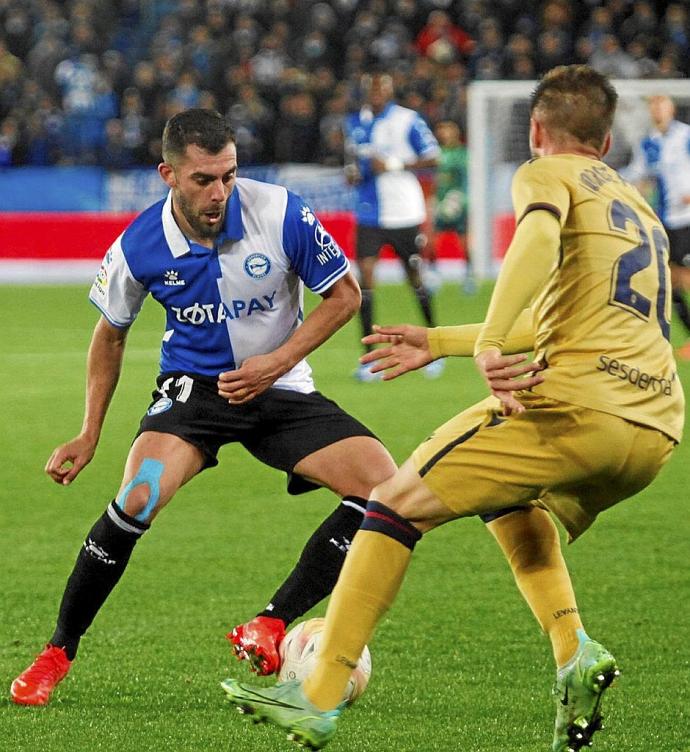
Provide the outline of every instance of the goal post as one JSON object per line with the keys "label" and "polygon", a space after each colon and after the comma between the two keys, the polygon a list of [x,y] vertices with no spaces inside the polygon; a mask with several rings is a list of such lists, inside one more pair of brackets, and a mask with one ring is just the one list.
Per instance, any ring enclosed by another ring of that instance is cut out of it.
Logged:
{"label": "goal post", "polygon": [[[529,98],[538,81],[481,81],[470,84],[468,92],[467,119],[467,138],[469,157],[469,234],[473,271],[478,278],[495,278],[514,229],[510,188],[513,174],[519,165],[529,158]],[[668,95],[676,102],[678,119],[690,122],[690,79],[621,79],[612,81],[619,95],[619,101],[613,128],[613,147],[604,160],[618,170],[629,163],[633,147],[650,127],[646,98],[655,95]]]}

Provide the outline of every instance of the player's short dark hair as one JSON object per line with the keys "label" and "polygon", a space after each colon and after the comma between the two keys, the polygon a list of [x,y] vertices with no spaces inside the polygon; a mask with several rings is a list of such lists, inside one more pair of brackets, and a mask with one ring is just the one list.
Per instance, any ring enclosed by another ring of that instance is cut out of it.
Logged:
{"label": "player's short dark hair", "polygon": [[545,74],[532,94],[530,102],[530,113],[539,115],[545,126],[552,131],[559,131],[569,134],[582,143],[601,148],[613,122],[618,96],[615,89],[607,77],[586,65],[556,66]]}
{"label": "player's short dark hair", "polygon": [[212,154],[217,154],[230,142],[235,143],[235,136],[234,132],[223,116],[216,111],[209,109],[195,108],[183,111],[170,118],[165,125],[162,138],[162,153],[164,161],[168,163],[183,155],[187,147],[193,144]]}

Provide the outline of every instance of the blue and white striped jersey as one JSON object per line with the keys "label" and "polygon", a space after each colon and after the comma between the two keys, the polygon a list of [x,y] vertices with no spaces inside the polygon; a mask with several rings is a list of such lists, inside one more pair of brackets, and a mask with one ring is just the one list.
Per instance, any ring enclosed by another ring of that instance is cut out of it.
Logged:
{"label": "blue and white striped jersey", "polygon": [[375,156],[383,160],[390,159],[398,160],[404,164],[415,162],[420,158],[440,156],[440,148],[434,135],[422,117],[412,110],[390,101],[379,115],[375,115],[368,107],[349,115],[345,122],[346,151],[355,158],[362,180],[357,186],[357,220],[360,225],[388,228],[410,227],[422,224],[426,217],[425,201],[419,181],[411,171],[403,169],[386,171],[376,176],[371,170],[371,158]]}
{"label": "blue and white striped jersey", "polygon": [[[247,357],[274,351],[290,337],[303,320],[303,286],[321,294],[349,271],[349,260],[300,197],[278,186],[239,177],[227,204],[224,227],[212,250],[188,240],[173,219],[171,195],[142,212],[108,250],[88,296],[111,324],[126,328],[134,322],[148,292],[166,309],[166,330],[161,343],[160,372],[186,372],[213,376],[239,367]],[[304,359],[274,383],[276,387],[306,392],[314,391],[310,368]]]}
{"label": "blue and white striped jersey", "polygon": [[656,129],[642,139],[635,149],[632,161],[621,173],[624,178],[631,182],[638,182],[644,178],[654,180],[656,184],[657,194],[654,208],[665,226],[672,229],[690,226],[690,204],[683,203],[683,197],[690,196],[690,125],[673,119],[664,135]]}

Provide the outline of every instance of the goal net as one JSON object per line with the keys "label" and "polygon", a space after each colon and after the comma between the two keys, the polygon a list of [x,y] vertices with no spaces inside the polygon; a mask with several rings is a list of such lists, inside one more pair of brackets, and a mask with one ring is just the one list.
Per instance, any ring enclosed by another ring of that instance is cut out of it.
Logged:
{"label": "goal net", "polygon": [[[529,147],[529,98],[536,85],[537,81],[487,81],[470,84],[468,97],[469,201],[470,247],[474,272],[478,278],[494,278],[514,230],[510,187],[513,174],[520,164],[530,158]],[[620,98],[613,128],[613,146],[604,160],[617,170],[626,166],[631,159],[633,146],[641,139],[650,125],[646,97],[662,94],[672,97],[676,104],[676,118],[690,123],[690,81],[686,79],[640,80],[613,80]]]}

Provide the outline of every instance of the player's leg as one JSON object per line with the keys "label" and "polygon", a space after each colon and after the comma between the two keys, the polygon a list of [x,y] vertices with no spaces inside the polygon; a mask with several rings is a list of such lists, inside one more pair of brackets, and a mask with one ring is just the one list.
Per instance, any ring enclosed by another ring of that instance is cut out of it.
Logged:
{"label": "player's leg", "polygon": [[427,240],[419,227],[410,227],[389,230],[391,243],[396,253],[402,261],[407,279],[414,293],[424,320],[427,327],[435,327],[435,322],[432,304],[432,296],[424,284],[421,272],[422,260],[421,254]]}
{"label": "player's leg", "polygon": [[[335,707],[347,680],[346,664],[355,663],[374,628],[397,591],[415,543],[421,533],[455,517],[489,514],[507,508],[528,505],[543,487],[583,483],[591,476],[601,478],[603,487],[622,466],[631,446],[626,421],[604,415],[599,424],[595,413],[534,396],[528,412],[505,420],[496,412],[494,399],[488,399],[459,415],[436,430],[393,477],[374,490],[363,525],[355,540],[331,599],[318,667],[303,686],[308,699],[323,710]],[[576,521],[588,520],[593,510],[584,510],[581,516],[566,502],[562,507],[551,500],[560,517],[570,522],[574,534]],[[553,528],[541,526],[540,536],[553,536]],[[603,441],[617,442],[605,452],[600,450]],[[577,423],[583,427],[581,434],[568,430]]]}
{"label": "player's leg", "polygon": [[504,511],[484,516],[484,521],[501,548],[512,570],[517,585],[542,629],[551,641],[556,666],[561,667],[574,656],[579,644],[577,631],[583,629],[569,573],[561,549],[558,531],[549,513],[535,505],[520,509]]}
{"label": "player's leg", "polygon": [[[338,639],[347,613],[356,613],[358,629],[350,621],[346,630],[351,638],[348,643],[348,652],[358,657],[376,622],[392,599],[404,574],[411,551],[421,534],[419,530],[425,530],[455,516],[447,506],[441,503],[421,480],[417,463],[408,461],[396,474],[373,490],[365,518],[345,562],[345,566],[329,603],[329,615],[335,609],[330,628],[327,618],[328,647],[323,649],[337,656],[326,659],[326,667],[310,685],[314,695],[309,698],[318,708],[325,710],[338,704],[339,699],[329,706],[332,699],[342,697],[342,692],[350,673],[336,657],[342,653]],[[448,432],[454,441],[487,422],[492,414],[489,410],[499,404],[494,400],[487,400],[466,413],[460,422]],[[313,467],[302,465],[303,471],[318,473],[319,469],[316,462]],[[234,688],[230,687],[229,693],[235,700]],[[342,472],[337,472],[336,477],[342,477]]]}
{"label": "player's leg", "polygon": [[138,437],[130,450],[120,491],[88,533],[67,582],[60,606],[56,628],[45,649],[28,669],[13,682],[11,692],[14,701],[21,704],[40,705],[46,704],[54,687],[66,674],[76,654],[80,640],[122,575],[138,540],[147,531],[158,512],[172,497],[178,488],[192,477],[204,466],[203,455],[196,447],[171,434],[145,432]]}
{"label": "player's leg", "polygon": [[[572,538],[580,535],[602,511],[639,492],[653,480],[672,452],[673,442],[661,432],[624,421],[613,416],[582,412],[590,424],[583,434],[595,453],[609,452],[613,441],[619,449],[617,467],[608,476],[598,477],[596,473],[566,488],[556,489],[545,494],[541,502],[568,524]],[[566,752],[583,748],[590,744],[592,737],[601,727],[601,711],[604,694],[619,672],[615,658],[605,647],[588,637],[583,629],[577,629],[578,644],[574,655],[558,668],[553,692],[556,710],[556,718],[552,748],[553,752]],[[575,442],[571,448],[578,453],[582,446]],[[542,599],[536,594],[531,598],[538,603]],[[577,627],[575,622],[570,622],[570,629]]]}
{"label": "player's leg", "polygon": [[122,575],[137,542],[150,526],[158,513],[170,500],[176,491],[203,467],[203,456],[197,448],[172,434],[145,432],[136,439],[129,453],[121,486],[117,496],[89,532],[68,582],[61,605],[56,630],[50,642],[65,648],[69,658],[75,655],[80,637],[86,632],[96,614]]}
{"label": "player's leg", "polygon": [[[640,490],[651,481],[672,450],[672,441],[659,432],[634,425],[616,417],[537,397],[524,397],[530,408],[526,413],[506,419],[499,418],[489,399],[449,421],[424,442],[396,475],[372,493],[386,503],[372,502],[355,540],[329,604],[323,643],[316,669],[302,686],[286,687],[284,697],[278,698],[279,687],[262,690],[231,683],[225,688],[233,702],[252,711],[275,699],[275,710],[261,711],[274,723],[302,734],[300,714],[306,719],[303,738],[326,742],[336,730],[332,710],[342,695],[348,662],[353,666],[387,604],[395,595],[420,532],[455,516],[482,515],[529,503],[543,487],[560,489],[542,502],[561,520],[573,538],[581,534],[602,510]],[[555,690],[558,712],[552,752],[582,749],[599,727],[601,694],[616,674],[615,660],[606,649],[583,634],[576,655],[558,673]],[[574,489],[571,493],[561,493],[560,487]],[[398,542],[397,547],[382,537]]]}
{"label": "player's leg", "polygon": [[[454,517],[454,513],[431,494],[421,481],[409,459],[393,477],[372,491],[372,495],[389,503],[369,502],[364,520],[356,535],[329,603],[317,667],[302,685],[292,682],[266,688],[250,687],[229,678],[222,684],[230,700],[242,710],[282,727],[297,741],[318,750],[335,734],[337,719],[342,709],[341,702],[350,674],[379,621],[395,597],[406,571],[412,552],[421,532]],[[417,527],[402,515],[419,521]]]}
{"label": "player's leg", "polygon": [[285,635],[288,625],[330,594],[336,581],[352,539],[360,526],[366,506],[366,498],[350,495],[343,495],[341,501],[313,532],[305,544],[295,565],[270,599],[266,607],[248,622],[235,626],[227,635],[238,658],[249,661],[251,669],[261,675],[277,673],[280,667],[279,647]]}
{"label": "player's leg", "polygon": [[[357,230],[357,239],[356,252],[358,271],[358,276],[361,292],[361,302],[359,316],[362,337],[371,334],[374,321],[374,302],[375,272],[382,244],[381,231],[374,227],[360,226]],[[380,379],[380,375],[372,374],[368,366],[359,365],[354,374],[358,380],[366,382],[373,381]],[[365,350],[369,350],[372,346],[365,346]]]}
{"label": "player's leg", "polygon": [[463,292],[468,295],[474,295],[477,290],[477,281],[475,276],[470,247],[470,237],[464,224],[457,229],[458,241],[460,247],[464,252],[466,264],[465,269],[465,275],[463,281]]}
{"label": "player's leg", "polygon": [[[690,289],[690,226],[673,229],[666,228],[669,241],[669,250],[671,273],[671,296],[673,309],[675,314],[682,324],[685,330],[686,337],[690,335],[690,310],[686,298],[686,294]],[[676,354],[681,359],[690,361],[690,339],[678,349]]]}
{"label": "player's leg", "polygon": [[556,691],[559,711],[553,749],[557,752],[578,748],[588,742],[598,726],[599,708],[603,691],[616,676],[617,668],[615,661],[607,650],[589,638],[583,628],[568,570],[562,555],[557,527],[546,510],[533,506],[519,510],[485,516],[487,526],[501,547],[510,565],[519,589],[545,634],[550,638],[557,669]]}
{"label": "player's leg", "polygon": [[360,309],[360,317],[362,336],[370,334],[372,330],[374,312],[373,299],[373,293],[375,285],[375,270],[382,244],[381,231],[376,227],[360,226],[357,230],[357,238],[356,253],[359,282],[362,294],[362,301]]}
{"label": "player's leg", "polygon": [[[378,260],[377,256],[365,256],[358,258],[359,276],[362,299],[360,310],[360,315],[361,333],[363,337],[372,333],[374,318],[374,302],[375,270]],[[370,349],[372,346],[365,346],[365,349]]]}
{"label": "player's leg", "polygon": [[455,513],[443,504],[422,481],[413,463],[408,459],[395,475],[374,489],[363,522],[355,538],[329,602],[319,662],[315,671],[304,684],[305,695],[316,706],[325,711],[337,707],[343,695],[350,674],[364,647],[371,638],[376,626],[395,598],[404,577],[415,545],[423,533],[455,517]]}
{"label": "player's leg", "polygon": [[239,625],[228,635],[239,658],[248,660],[261,675],[278,671],[280,663],[278,648],[288,625],[331,593],[351,542],[361,523],[371,489],[395,472],[396,467],[389,453],[365,426],[320,394],[302,395],[274,389],[272,399],[279,400],[281,414],[293,413],[294,421],[288,418],[281,426],[276,424],[270,436],[245,445],[258,458],[267,464],[288,471],[290,478],[288,488],[291,493],[302,493],[322,486],[330,488],[342,501],[312,534],[306,543],[295,566],[271,598],[268,606],[249,622]]}
{"label": "player's leg", "polygon": [[[412,289],[427,327],[435,327],[435,319],[432,302],[433,298],[431,291],[425,283],[422,273],[422,252],[426,243],[426,238],[419,227],[408,227],[388,231],[390,243],[403,264],[407,280]],[[429,378],[438,378],[444,372],[445,364],[444,359],[438,359],[424,367],[423,374]]]}
{"label": "player's leg", "polygon": [[386,448],[374,436],[356,435],[337,441],[308,455],[294,466],[293,475],[301,477],[318,486],[330,488],[342,501],[316,530],[309,539],[292,574],[272,601],[280,602],[285,621],[289,623],[318,603],[332,591],[353,538],[361,524],[369,496],[374,487],[395,473],[396,466]]}

